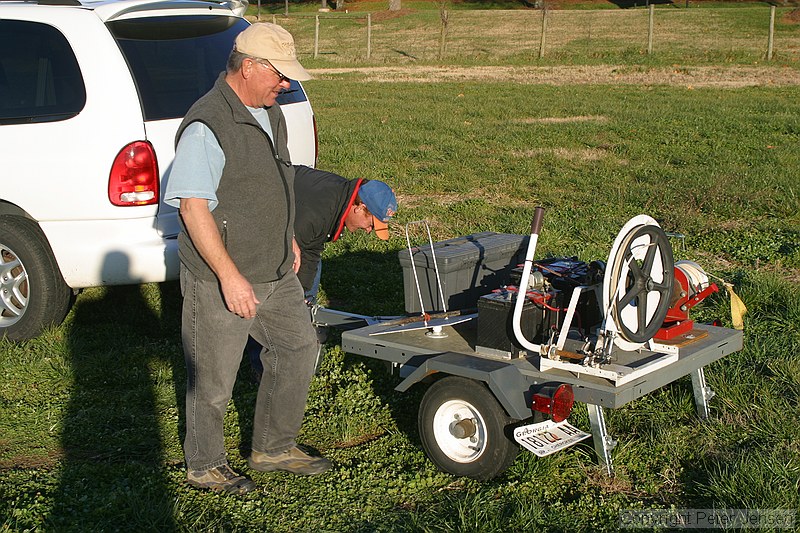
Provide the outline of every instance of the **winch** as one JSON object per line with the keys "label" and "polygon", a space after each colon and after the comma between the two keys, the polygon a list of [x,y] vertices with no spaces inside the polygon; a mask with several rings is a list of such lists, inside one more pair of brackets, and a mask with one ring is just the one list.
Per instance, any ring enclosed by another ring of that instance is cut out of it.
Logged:
{"label": "winch", "polygon": [[711,294],[719,291],[716,284],[709,281],[709,277],[703,269],[695,263],[687,260],[675,262],[675,277],[673,285],[672,303],[668,309],[663,325],[656,333],[654,337],[661,340],[670,340],[693,330],[694,322],[689,318],[688,311]]}

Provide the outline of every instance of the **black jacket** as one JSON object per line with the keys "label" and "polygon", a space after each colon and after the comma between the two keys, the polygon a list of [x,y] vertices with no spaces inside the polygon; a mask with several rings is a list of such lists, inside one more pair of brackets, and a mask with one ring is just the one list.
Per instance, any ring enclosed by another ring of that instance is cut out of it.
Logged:
{"label": "black jacket", "polygon": [[295,238],[301,250],[301,266],[297,275],[304,289],[309,290],[313,282],[325,243],[336,240],[341,233],[347,208],[354,202],[359,186],[367,181],[358,179],[350,180],[336,174],[304,166],[295,166],[294,192],[296,201]]}

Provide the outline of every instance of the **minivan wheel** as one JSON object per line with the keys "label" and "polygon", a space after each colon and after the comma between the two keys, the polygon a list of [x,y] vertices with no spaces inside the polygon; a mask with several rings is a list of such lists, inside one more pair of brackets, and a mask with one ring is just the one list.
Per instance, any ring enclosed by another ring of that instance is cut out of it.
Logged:
{"label": "minivan wheel", "polygon": [[0,216],[0,337],[4,335],[15,341],[30,339],[36,337],[48,326],[60,323],[68,313],[71,302],[71,291],[64,281],[46,238],[35,222],[19,216]]}

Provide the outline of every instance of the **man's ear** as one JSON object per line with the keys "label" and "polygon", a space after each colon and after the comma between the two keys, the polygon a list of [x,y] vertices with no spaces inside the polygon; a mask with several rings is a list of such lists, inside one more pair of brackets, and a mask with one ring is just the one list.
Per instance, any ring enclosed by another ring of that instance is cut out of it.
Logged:
{"label": "man's ear", "polygon": [[247,79],[251,77],[253,69],[255,68],[255,62],[246,59],[242,61],[242,65],[240,69],[240,73],[243,78]]}

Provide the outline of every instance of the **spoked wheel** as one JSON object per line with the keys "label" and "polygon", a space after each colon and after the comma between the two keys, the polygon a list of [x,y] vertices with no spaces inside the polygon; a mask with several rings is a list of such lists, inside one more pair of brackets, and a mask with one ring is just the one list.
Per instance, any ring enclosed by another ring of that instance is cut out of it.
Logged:
{"label": "spoked wheel", "polygon": [[624,350],[635,350],[651,339],[662,325],[670,307],[674,278],[674,262],[670,243],[667,236],[654,219],[644,215],[640,215],[630,220],[619,233],[609,256],[603,287],[605,316],[612,319],[619,334],[615,339],[615,344]]}
{"label": "spoked wheel", "polygon": [[507,469],[513,462],[518,452],[518,445],[507,437],[506,428],[513,423],[495,398],[483,383],[451,375],[436,382],[428,390],[421,401],[418,419],[420,435],[425,452],[437,467],[449,473],[481,480],[493,478]]}

